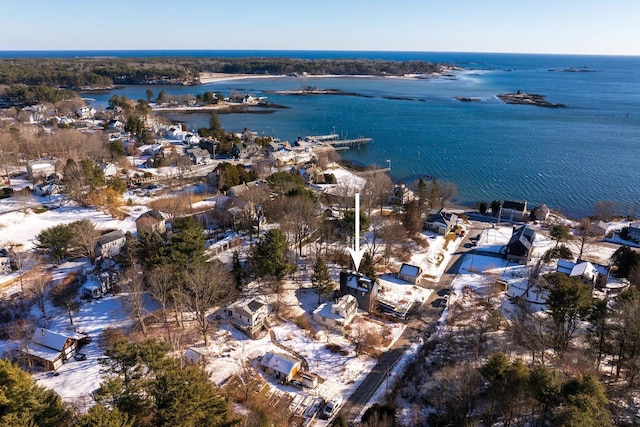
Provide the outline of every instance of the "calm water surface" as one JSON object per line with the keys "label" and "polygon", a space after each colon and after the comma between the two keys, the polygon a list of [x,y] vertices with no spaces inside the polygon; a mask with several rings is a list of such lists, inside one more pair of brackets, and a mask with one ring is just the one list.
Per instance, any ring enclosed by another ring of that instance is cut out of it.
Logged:
{"label": "calm water surface", "polygon": [[[150,89],[157,95],[161,89],[170,94],[201,93],[208,90],[228,94],[235,91],[268,97],[271,102],[292,107],[269,114],[236,114],[218,116],[227,131],[239,131],[246,127],[264,135],[292,141],[299,136],[337,132],[346,137],[364,136],[373,138],[373,142],[364,148],[340,152],[344,158],[360,163],[386,166],[386,158],[391,160],[393,178],[407,183],[427,174],[457,184],[460,204],[497,199],[524,199],[534,206],[542,202],[575,218],[589,214],[598,200],[614,200],[624,206],[640,200],[640,58],[636,57],[390,52],[297,52],[288,56],[307,57],[366,57],[388,59],[421,59],[458,65],[466,69],[452,77],[428,79],[364,78],[306,78],[284,77],[217,82],[197,87],[128,86],[109,94],[96,96],[96,105],[104,105],[114,93],[138,100],[146,98],[145,90]],[[557,109],[503,104],[495,95],[517,91],[544,94],[550,102],[567,104],[568,108]],[[287,96],[262,93],[266,91],[298,89],[307,85],[354,92],[371,97],[341,96]],[[172,114],[172,118],[183,121],[192,129],[208,126],[208,114]],[[460,102],[455,97],[478,97],[480,102]]]}

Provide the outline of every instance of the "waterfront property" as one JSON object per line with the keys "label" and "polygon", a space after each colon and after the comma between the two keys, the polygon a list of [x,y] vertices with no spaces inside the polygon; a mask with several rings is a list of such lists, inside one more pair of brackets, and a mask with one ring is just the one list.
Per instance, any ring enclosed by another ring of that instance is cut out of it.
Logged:
{"label": "waterfront property", "polygon": [[430,211],[428,216],[424,222],[423,227],[426,230],[432,231],[440,234],[445,235],[452,231],[455,226],[456,226],[458,218],[456,214],[449,212],[444,209]]}
{"label": "waterfront property", "polygon": [[506,257],[507,261],[525,265],[527,264],[531,257],[534,247],[533,243],[536,235],[535,231],[527,225],[513,228],[513,233],[509,241],[506,246]]}
{"label": "waterfront property", "polygon": [[527,217],[528,214],[527,209],[527,201],[513,201],[505,200],[501,207],[501,211],[500,215],[501,219],[511,221],[524,221]]}

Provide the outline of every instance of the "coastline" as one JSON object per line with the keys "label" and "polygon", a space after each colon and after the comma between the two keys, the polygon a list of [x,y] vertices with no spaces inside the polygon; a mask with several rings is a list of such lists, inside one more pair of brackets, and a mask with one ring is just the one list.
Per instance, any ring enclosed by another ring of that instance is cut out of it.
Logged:
{"label": "coastline", "polygon": [[230,81],[252,79],[267,79],[290,78],[321,78],[368,79],[373,79],[377,78],[384,79],[396,79],[419,80],[434,79],[446,77],[455,77],[457,72],[464,71],[463,69],[451,69],[449,73],[444,73],[436,72],[428,74],[385,75],[358,75],[336,74],[314,74],[293,76],[285,75],[257,74],[235,74],[219,73],[201,72],[199,75],[200,84],[205,85],[205,84],[216,83],[226,81]]}

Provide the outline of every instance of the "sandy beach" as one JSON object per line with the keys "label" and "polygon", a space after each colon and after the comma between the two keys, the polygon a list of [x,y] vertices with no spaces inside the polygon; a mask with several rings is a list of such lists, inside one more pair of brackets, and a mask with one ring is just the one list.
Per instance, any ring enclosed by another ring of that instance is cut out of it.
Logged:
{"label": "sandy beach", "polygon": [[249,79],[272,78],[287,77],[283,75],[254,74],[238,74],[216,73],[204,72],[199,75],[201,84],[205,84],[210,83],[224,81],[236,80]]}

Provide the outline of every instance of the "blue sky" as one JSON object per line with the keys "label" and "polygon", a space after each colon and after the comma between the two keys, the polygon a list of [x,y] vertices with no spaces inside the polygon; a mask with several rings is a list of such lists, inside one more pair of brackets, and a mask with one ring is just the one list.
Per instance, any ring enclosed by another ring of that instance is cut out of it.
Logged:
{"label": "blue sky", "polygon": [[89,50],[112,49],[237,49],[438,51],[640,55],[640,0],[398,0],[392,1],[368,0],[116,0],[89,3],[65,0],[11,1],[1,7],[3,18],[0,50]]}

